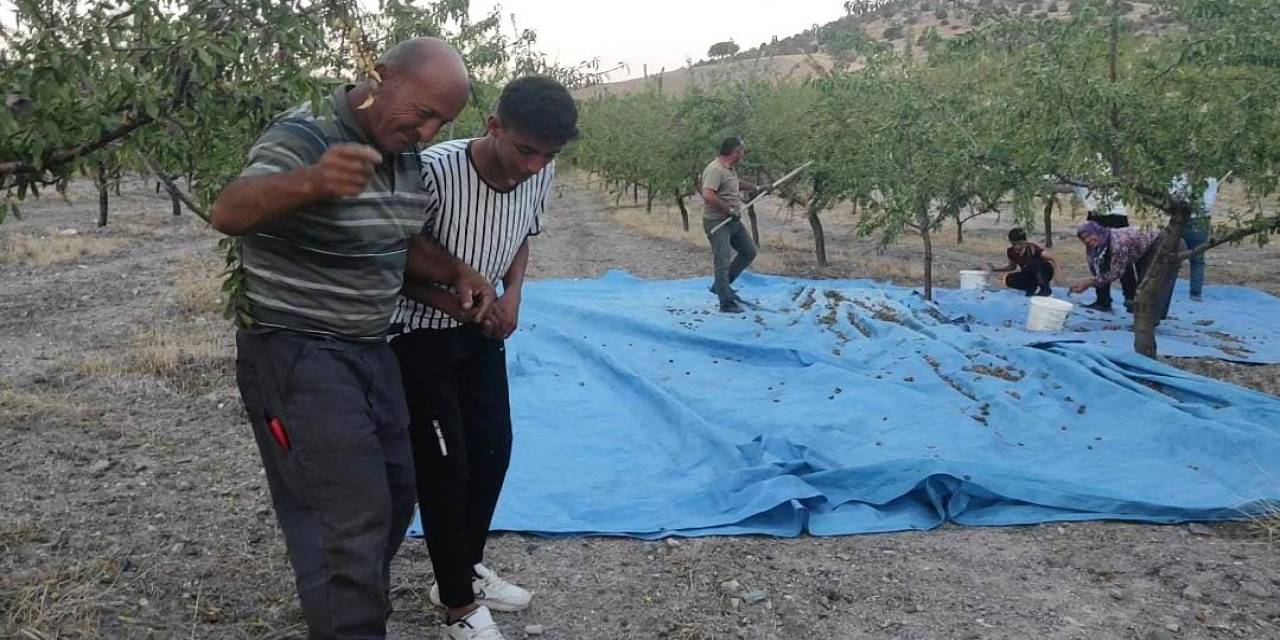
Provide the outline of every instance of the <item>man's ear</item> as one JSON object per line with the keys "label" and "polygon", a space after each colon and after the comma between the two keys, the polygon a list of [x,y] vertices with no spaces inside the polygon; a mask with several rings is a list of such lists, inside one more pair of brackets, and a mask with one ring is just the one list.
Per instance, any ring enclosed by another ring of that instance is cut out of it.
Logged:
{"label": "man's ear", "polygon": [[388,82],[395,74],[394,70],[384,63],[378,63],[373,70],[376,75],[376,80],[380,83]]}
{"label": "man's ear", "polygon": [[502,125],[500,120],[496,114],[491,114],[487,116],[486,123],[486,130],[489,135],[497,137],[502,132]]}

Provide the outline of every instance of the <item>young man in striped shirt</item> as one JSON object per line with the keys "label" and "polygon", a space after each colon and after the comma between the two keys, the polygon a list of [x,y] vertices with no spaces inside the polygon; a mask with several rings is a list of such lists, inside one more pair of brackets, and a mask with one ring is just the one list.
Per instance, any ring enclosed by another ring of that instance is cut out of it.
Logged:
{"label": "young man in striped shirt", "polygon": [[406,274],[455,285],[461,306],[470,306],[473,292],[480,294],[479,314],[495,296],[490,282],[418,235],[425,201],[415,146],[428,141],[465,106],[469,91],[468,74],[458,53],[440,40],[423,38],[397,44],[376,64],[382,83],[376,88],[368,82],[340,88],[324,103],[299,107],[275,119],[250,150],[248,167],[219,194],[212,211],[212,226],[227,234],[242,236],[237,351],[237,381],[262,460],[275,511],[284,534],[310,640],[383,638],[389,610],[389,566],[411,522],[415,492],[407,410],[397,364],[384,338]]}
{"label": "young man in striped shirt", "polygon": [[447,609],[445,637],[454,640],[501,640],[502,636],[491,617],[490,610],[517,611],[529,606],[530,593],[502,580],[482,563],[485,543],[510,458],[512,438],[504,341],[516,328],[531,235],[537,234],[554,175],[553,157],[578,134],[576,105],[564,87],[549,78],[525,77],[506,85],[483,138],[442,143],[423,153],[423,182],[430,201],[424,234],[496,284],[501,279],[504,288],[488,318],[478,321],[445,289],[410,278],[393,320],[391,344],[399,360],[408,402],[422,520],[437,582],[430,591],[430,601]]}

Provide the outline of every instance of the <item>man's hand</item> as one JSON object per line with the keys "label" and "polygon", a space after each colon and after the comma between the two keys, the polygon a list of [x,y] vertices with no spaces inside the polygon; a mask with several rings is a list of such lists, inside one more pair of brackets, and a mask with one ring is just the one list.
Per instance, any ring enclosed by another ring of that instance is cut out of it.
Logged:
{"label": "man's hand", "polygon": [[496,298],[496,292],[492,284],[478,272],[463,263],[459,263],[456,277],[453,284],[457,294],[458,301],[463,311],[467,313],[473,322],[483,322],[491,310]]}
{"label": "man's hand", "polygon": [[363,192],[374,172],[374,168],[382,162],[382,158],[378,151],[368,145],[349,143],[332,145],[326,150],[317,163],[306,168],[305,175],[311,189],[322,198],[329,199],[355,196]]}
{"label": "man's hand", "polygon": [[497,340],[504,340],[510,337],[518,327],[518,320],[520,301],[520,294],[516,291],[507,291],[497,299],[485,320],[481,322],[486,337]]}
{"label": "man's hand", "polygon": [[[267,175],[246,176],[235,179],[220,192],[212,207],[210,223],[219,231],[235,236],[248,234],[296,211],[320,202],[357,195],[364,190],[381,158],[377,151],[366,145],[344,143],[331,146],[313,163]],[[315,157],[306,153],[308,159]]]}
{"label": "man's hand", "polygon": [[1079,294],[1084,292],[1093,286],[1094,282],[1091,280],[1081,280],[1069,288],[1072,294]]}
{"label": "man's hand", "polygon": [[756,186],[757,193],[770,193],[774,190],[775,186],[773,183],[764,183]]}

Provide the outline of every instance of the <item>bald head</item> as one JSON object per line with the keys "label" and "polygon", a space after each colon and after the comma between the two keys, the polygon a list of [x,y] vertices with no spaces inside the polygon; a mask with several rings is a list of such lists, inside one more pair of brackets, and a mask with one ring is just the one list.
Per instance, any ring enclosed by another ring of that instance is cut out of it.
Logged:
{"label": "bald head", "polygon": [[432,37],[421,37],[403,41],[393,46],[379,58],[376,65],[408,69],[420,69],[432,65],[439,67],[439,71],[460,72],[463,77],[467,75],[463,59],[456,49],[441,39]]}
{"label": "bald head", "polygon": [[469,96],[470,84],[468,73],[461,56],[452,46],[437,38],[424,37],[404,41],[392,47],[378,61],[375,68],[382,81],[373,104],[361,114],[368,134],[384,152],[398,152],[412,149],[414,145],[428,143],[442,126],[455,119],[464,107]]}

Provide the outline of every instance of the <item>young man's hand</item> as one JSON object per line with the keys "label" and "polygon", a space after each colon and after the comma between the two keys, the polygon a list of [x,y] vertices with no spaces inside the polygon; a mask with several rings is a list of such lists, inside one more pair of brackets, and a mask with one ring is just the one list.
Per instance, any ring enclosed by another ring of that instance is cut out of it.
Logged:
{"label": "young man's hand", "polygon": [[1071,286],[1070,291],[1074,294],[1079,294],[1084,292],[1093,286],[1093,282],[1090,280],[1082,280]]}
{"label": "young man's hand", "polygon": [[518,327],[519,306],[521,301],[519,292],[513,290],[505,292],[498,298],[485,319],[481,324],[487,337],[498,340],[504,340],[510,337]]}

